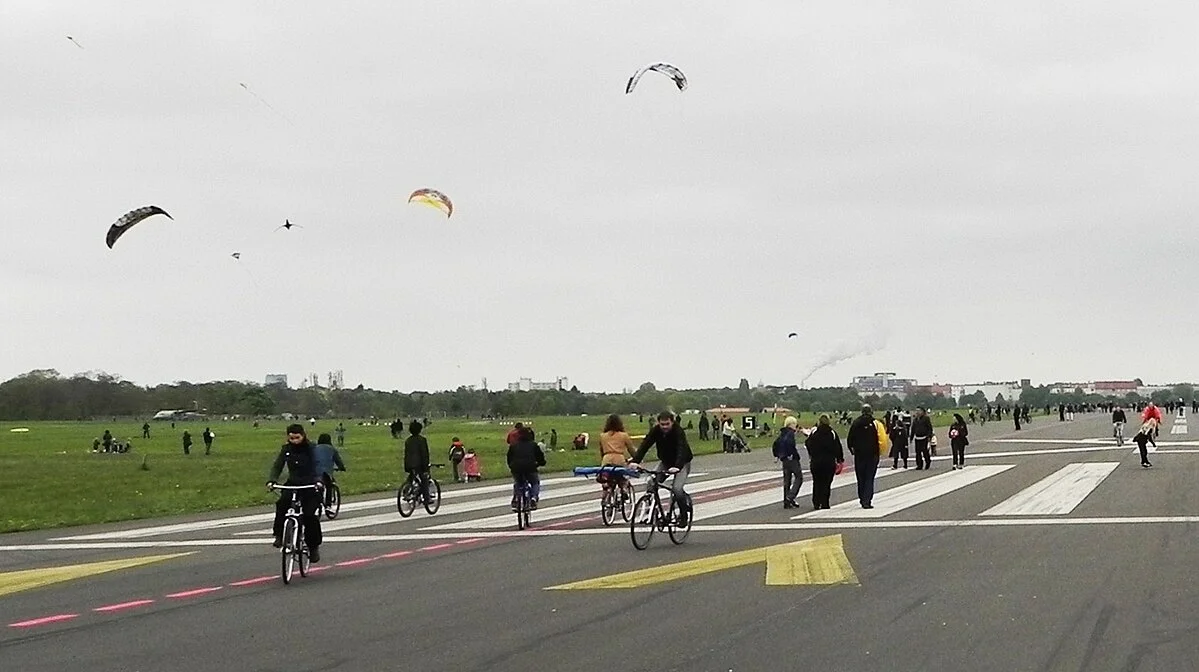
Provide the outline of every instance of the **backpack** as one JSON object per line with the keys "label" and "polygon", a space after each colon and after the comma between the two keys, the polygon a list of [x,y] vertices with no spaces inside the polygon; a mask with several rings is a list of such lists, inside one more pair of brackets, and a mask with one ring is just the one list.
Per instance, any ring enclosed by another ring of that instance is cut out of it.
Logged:
{"label": "backpack", "polygon": [[882,421],[875,420],[874,424],[878,439],[878,448],[880,457],[889,454],[891,443],[886,427]]}

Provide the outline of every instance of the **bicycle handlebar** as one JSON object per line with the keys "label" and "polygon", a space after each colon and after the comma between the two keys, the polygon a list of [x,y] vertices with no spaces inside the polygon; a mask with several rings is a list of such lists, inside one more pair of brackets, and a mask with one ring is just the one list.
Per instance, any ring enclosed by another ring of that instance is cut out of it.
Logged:
{"label": "bicycle handlebar", "polygon": [[295,490],[316,489],[321,486],[318,484],[295,486],[272,484],[269,489],[276,490]]}

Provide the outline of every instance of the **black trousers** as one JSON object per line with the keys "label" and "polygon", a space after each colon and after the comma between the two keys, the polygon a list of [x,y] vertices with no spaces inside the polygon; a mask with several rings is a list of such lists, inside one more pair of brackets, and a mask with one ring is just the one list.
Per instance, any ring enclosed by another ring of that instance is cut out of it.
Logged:
{"label": "black trousers", "polygon": [[1147,449],[1148,441],[1138,441],[1138,447],[1140,454],[1141,460],[1141,464],[1148,464]]}
{"label": "black trousers", "polygon": [[877,457],[872,458],[864,457],[860,459],[855,456],[855,473],[857,480],[859,501],[864,505],[870,505],[873,499],[876,473],[878,469],[879,461]]}
{"label": "black trousers", "polygon": [[965,446],[963,445],[951,444],[953,464],[956,465],[960,465],[964,466],[964,454]]}
{"label": "black trousers", "polygon": [[898,443],[898,442],[893,445],[893,465],[898,466],[899,462],[901,459],[905,467],[907,466],[909,457],[909,449],[907,443]]}
{"label": "black trousers", "polygon": [[829,508],[830,502],[831,485],[834,478],[835,462],[831,460],[817,460],[810,463],[810,471],[813,481],[812,503],[815,508]]}
{"label": "black trousers", "polygon": [[456,482],[460,482],[460,461],[451,460],[452,467],[454,480]]}
{"label": "black trousers", "polygon": [[301,520],[305,541],[309,548],[316,548],[322,543],[323,537],[317,510],[319,495],[313,490],[304,490],[302,491],[283,491],[276,503],[276,514],[273,526],[273,533],[276,538],[282,537],[285,516],[291,505],[292,498],[296,496],[300,497],[302,511]]}
{"label": "black trousers", "polygon": [[915,455],[917,469],[931,468],[930,439],[914,439],[915,447],[916,457]]}

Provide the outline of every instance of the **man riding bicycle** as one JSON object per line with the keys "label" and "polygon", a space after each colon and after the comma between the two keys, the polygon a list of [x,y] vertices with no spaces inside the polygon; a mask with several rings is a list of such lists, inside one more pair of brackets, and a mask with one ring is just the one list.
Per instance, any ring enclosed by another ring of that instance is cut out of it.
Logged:
{"label": "man riding bicycle", "polygon": [[1123,429],[1127,422],[1126,412],[1118,405],[1114,409],[1112,415],[1112,419],[1114,436],[1122,443],[1123,439]]}
{"label": "man riding bicycle", "polygon": [[345,471],[345,465],[337,448],[333,446],[331,436],[327,433],[323,433],[318,438],[317,444],[314,449],[316,458],[316,466],[317,474],[324,487],[324,503],[327,508],[332,505],[332,486],[334,482],[333,471]]}
{"label": "man riding bicycle", "polygon": [[691,513],[691,501],[684,489],[691,467],[693,456],[684,431],[675,421],[673,413],[665,411],[658,415],[658,422],[647,434],[628,466],[633,469],[640,469],[640,463],[651,447],[656,447],[659,460],[658,471],[666,471],[673,474],[671,488],[674,499],[680,504],[680,526],[686,527]]}
{"label": "man riding bicycle", "polygon": [[410,481],[419,481],[421,496],[427,499],[429,490],[429,472],[431,463],[428,443],[426,438],[421,435],[423,428],[420,422],[413,420],[409,427],[411,436],[406,439],[404,450],[404,467]]}
{"label": "man riding bicycle", "polygon": [[[284,467],[288,469],[288,478],[284,485],[293,486],[305,486],[318,485],[319,481],[314,447],[309,441],[302,425],[294,424],[287,427],[287,443],[282,446],[275,460],[268,478],[267,487],[272,488],[276,485]],[[322,542],[322,532],[317,511],[319,493],[314,489],[283,491],[276,505],[276,514],[273,525],[274,547],[281,548],[284,519],[291,505],[293,497],[298,497],[302,508],[301,520],[311,563],[320,562],[319,547]]]}

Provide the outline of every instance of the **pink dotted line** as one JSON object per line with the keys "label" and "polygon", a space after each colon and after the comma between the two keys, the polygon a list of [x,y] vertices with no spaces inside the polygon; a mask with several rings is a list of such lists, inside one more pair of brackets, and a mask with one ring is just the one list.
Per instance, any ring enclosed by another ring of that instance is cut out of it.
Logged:
{"label": "pink dotted line", "polygon": [[[403,558],[418,553],[440,551],[485,541],[485,538],[471,538],[452,542],[432,545],[413,550],[398,551],[380,555],[349,560],[336,563],[331,566],[311,567],[309,574],[316,574],[337,567],[354,567],[368,564],[380,560]],[[247,587],[277,580],[279,576],[274,574],[231,582],[223,586],[213,586],[186,590],[165,595],[163,599],[183,599],[197,597],[217,592],[227,588]],[[21,629],[69,621],[79,617],[80,613],[66,613],[9,623],[8,627]],[[141,599],[102,606],[90,610],[95,613],[112,613],[146,606],[156,603],[157,599]]]}

